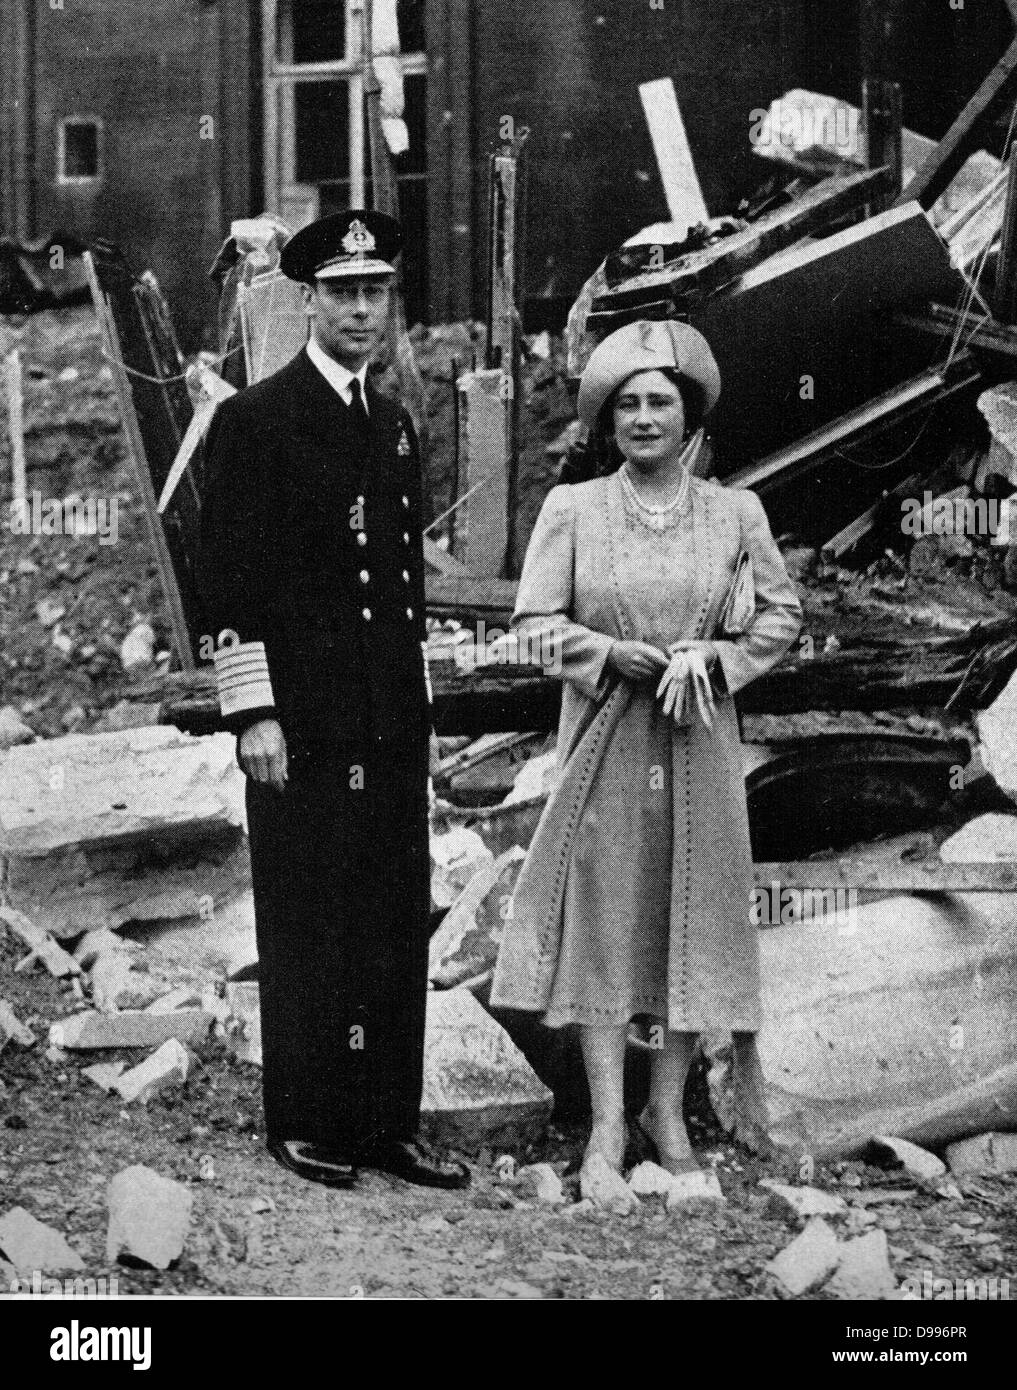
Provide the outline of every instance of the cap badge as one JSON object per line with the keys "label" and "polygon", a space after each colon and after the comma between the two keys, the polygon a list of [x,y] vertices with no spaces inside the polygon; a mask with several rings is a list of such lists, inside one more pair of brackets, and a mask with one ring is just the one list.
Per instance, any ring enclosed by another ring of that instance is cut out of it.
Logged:
{"label": "cap badge", "polygon": [[341,244],[348,253],[363,258],[367,251],[374,251],[376,247],[375,238],[362,221],[354,218],[347,232],[341,240]]}

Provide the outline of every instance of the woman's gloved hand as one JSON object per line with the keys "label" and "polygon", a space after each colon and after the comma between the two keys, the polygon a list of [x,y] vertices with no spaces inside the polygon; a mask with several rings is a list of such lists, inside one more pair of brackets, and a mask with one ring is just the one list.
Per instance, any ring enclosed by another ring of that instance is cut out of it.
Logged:
{"label": "woman's gloved hand", "polygon": [[706,653],[698,649],[699,644],[688,644],[685,650],[672,649],[673,655],[657,689],[657,698],[663,697],[663,711],[665,716],[673,715],[676,723],[682,723],[690,686],[703,724],[710,730],[713,726],[714,698],[707,667]]}

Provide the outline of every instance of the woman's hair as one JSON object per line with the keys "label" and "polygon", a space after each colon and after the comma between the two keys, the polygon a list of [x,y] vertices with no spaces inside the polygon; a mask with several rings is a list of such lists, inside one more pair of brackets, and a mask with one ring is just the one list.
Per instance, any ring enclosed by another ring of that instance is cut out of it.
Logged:
{"label": "woman's hair", "polygon": [[[616,400],[625,383],[623,383],[613,391],[599,411],[595,423],[588,436],[582,470],[587,478],[606,475],[617,470],[624,460],[615,440],[613,416]],[[681,395],[685,414],[686,438],[691,438],[702,426],[706,417],[706,393],[700,383],[672,368],[661,368],[662,374],[677,387]]]}

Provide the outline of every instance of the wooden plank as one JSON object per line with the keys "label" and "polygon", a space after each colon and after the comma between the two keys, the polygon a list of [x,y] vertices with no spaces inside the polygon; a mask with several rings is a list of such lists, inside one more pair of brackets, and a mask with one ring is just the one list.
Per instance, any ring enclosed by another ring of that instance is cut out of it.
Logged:
{"label": "wooden plank", "polygon": [[[732,487],[760,489],[775,481],[788,482],[848,440],[859,441],[902,421],[919,409],[926,408],[947,390],[947,379],[939,370],[928,370],[896,386],[789,445],[726,478],[725,484]],[[978,373],[971,369],[954,380],[965,383],[977,380]]]}
{"label": "wooden plank", "polygon": [[936,148],[896,200],[898,207],[910,201],[917,201],[929,209],[949,184],[968,156],[973,152],[987,127],[1017,94],[1017,40],[1015,40],[969,101]]}
{"label": "wooden plank", "polygon": [[874,856],[856,856],[828,860],[754,863],[754,881],[757,887],[822,891],[850,889],[860,892],[896,894],[901,893],[1012,892],[1017,890],[1017,862],[945,863],[939,860],[892,861]]}
{"label": "wooden plank", "polygon": [[91,253],[86,251],[82,258],[89,284],[93,303],[99,322],[105,353],[111,369],[129,453],[166,602],[178,660],[183,670],[192,670],[195,663],[179,590],[157,508],[151,475],[148,466],[129,381],[125,369],[115,322],[100,285]]}
{"label": "wooden plank", "polygon": [[523,183],[522,164],[523,134],[501,153],[493,155],[490,162],[488,277],[488,325],[485,362],[488,369],[497,369],[501,376],[500,400],[502,419],[505,486],[505,542],[500,564],[490,573],[517,573],[516,528],[518,481],[519,397],[521,381],[520,304],[523,296],[519,278],[524,259],[521,239],[524,222],[521,204]]}
{"label": "wooden plank", "polygon": [[0,919],[29,949],[33,957],[39,959],[54,978],[64,978],[82,973],[79,963],[63,949],[49,933],[39,927],[24,914],[13,908],[0,905]]}
{"label": "wooden plank", "polygon": [[514,607],[518,585],[516,581],[474,576],[464,578],[444,575],[427,575],[426,580],[426,594],[428,610],[441,609],[511,612]]}
{"label": "wooden plank", "polygon": [[709,221],[709,216],[693,159],[672,78],[668,77],[639,84],[639,91],[657,162],[671,221],[683,229],[678,235],[684,235],[690,227]]}
{"label": "wooden plank", "polygon": [[894,327],[932,338],[953,342],[960,332],[967,349],[977,354],[986,353],[998,359],[998,368],[1012,373],[1017,365],[1017,333],[1014,329],[991,320],[987,322],[969,322],[967,317],[950,306],[932,304],[925,313],[898,313],[893,317]]}
{"label": "wooden plank", "polygon": [[27,493],[27,473],[24,437],[23,390],[23,378],[20,352],[14,348],[4,359],[4,372],[8,417],[8,424],[11,454],[12,488],[11,497],[13,502],[21,507],[25,504]]}
{"label": "wooden plank", "polygon": [[898,197],[901,191],[903,168],[902,119],[902,102],[900,85],[878,77],[866,77],[863,83],[863,101],[866,135],[866,158],[869,169],[884,167],[889,171],[879,197],[871,206],[873,211],[881,211]]}
{"label": "wooden plank", "polygon": [[509,404],[503,393],[504,374],[500,368],[463,373],[457,380],[459,475],[464,492],[455,530],[456,557],[470,574],[500,576],[507,554],[509,501],[507,444],[508,430],[506,418]]}
{"label": "wooden plank", "polygon": [[160,515],[164,513],[180,480],[184,474],[205,435],[218,404],[236,393],[236,389],[207,367],[198,369],[200,388],[199,399],[158,501],[157,508]]}

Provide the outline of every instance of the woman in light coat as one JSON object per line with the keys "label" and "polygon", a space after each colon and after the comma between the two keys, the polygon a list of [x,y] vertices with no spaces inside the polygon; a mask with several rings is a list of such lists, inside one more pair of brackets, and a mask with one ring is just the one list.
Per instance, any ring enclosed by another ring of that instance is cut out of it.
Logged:
{"label": "woman in light coat", "polygon": [[[596,1153],[620,1171],[626,1144],[622,1081],[628,1024],[638,1017],[648,1022],[653,1053],[649,1102],[639,1121],[663,1166],[674,1173],[696,1167],[682,1116],[682,1094],[697,1035],[702,1029],[731,1029],[735,1041],[736,1097],[743,1133],[766,1127],[754,1040],[760,1021],[757,929],[750,919],[752,867],[738,725],[732,696],[776,663],[800,630],[801,607],[756,494],[722,487],[694,476],[704,417],[720,394],[719,372],[708,343],[694,328],[676,323],[635,323],[618,330],[595,349],[581,381],[578,412],[586,424],[612,432],[624,463],[610,475],[550,491],[526,555],[513,622],[518,631],[553,641],[565,685],[558,741],[558,776],[517,885],[495,974],[492,1004],[539,1012],[549,1027],[578,1024],[592,1103],[593,1125],[586,1158]],[[731,603],[741,615],[741,632],[730,616]]]}

